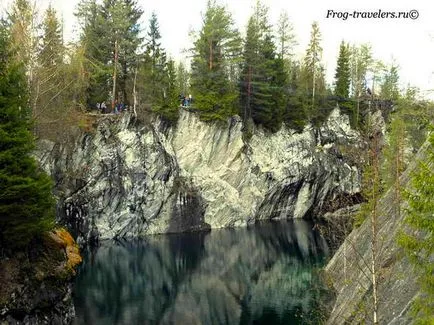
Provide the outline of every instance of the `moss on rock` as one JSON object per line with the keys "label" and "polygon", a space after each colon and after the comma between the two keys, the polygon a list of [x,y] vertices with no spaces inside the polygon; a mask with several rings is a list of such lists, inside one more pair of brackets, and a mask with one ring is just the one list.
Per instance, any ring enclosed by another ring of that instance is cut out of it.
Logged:
{"label": "moss on rock", "polygon": [[48,232],[33,240],[25,252],[20,252],[2,259],[0,263],[0,324],[4,322],[13,324],[22,322],[39,323],[55,318],[62,323],[69,323],[74,314],[70,285],[77,266],[82,261],[77,244],[66,229],[59,228]]}

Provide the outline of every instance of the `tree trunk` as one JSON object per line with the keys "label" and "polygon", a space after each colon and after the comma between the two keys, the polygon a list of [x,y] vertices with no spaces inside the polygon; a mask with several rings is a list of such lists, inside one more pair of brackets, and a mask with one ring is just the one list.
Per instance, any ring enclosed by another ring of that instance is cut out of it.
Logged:
{"label": "tree trunk", "polygon": [[137,117],[136,107],[137,103],[137,98],[136,85],[138,69],[136,65],[134,77],[133,90],[133,106],[134,116]]}
{"label": "tree trunk", "polygon": [[118,42],[119,41],[115,40],[115,48],[114,61],[113,80],[112,99],[112,110],[113,112],[115,108],[116,94],[116,90],[117,72],[118,54]]}
{"label": "tree trunk", "polygon": [[247,99],[245,108],[244,121],[245,126],[246,126],[251,114],[251,86],[252,72],[252,68],[253,67],[249,66],[248,71],[247,91]]}
{"label": "tree trunk", "polygon": [[316,66],[314,63],[313,76],[313,83],[312,87],[313,85],[312,92],[312,113],[313,113],[315,102],[315,91],[316,75]]}
{"label": "tree trunk", "polygon": [[371,272],[373,292],[372,291],[373,305],[373,324],[376,325],[378,324],[378,312],[377,273],[376,265],[377,251],[377,199],[377,193],[379,185],[379,180],[378,139],[378,135],[375,134],[373,139],[372,160],[373,168],[372,199],[371,226]]}
{"label": "tree trunk", "polygon": [[210,40],[209,48],[210,52],[209,65],[209,70],[212,70],[213,66],[213,55],[212,44],[212,40]]}

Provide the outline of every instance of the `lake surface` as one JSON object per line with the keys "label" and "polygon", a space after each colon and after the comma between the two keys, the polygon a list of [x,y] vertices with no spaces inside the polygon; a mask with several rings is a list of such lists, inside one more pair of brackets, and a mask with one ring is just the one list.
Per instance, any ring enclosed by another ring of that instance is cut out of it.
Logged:
{"label": "lake surface", "polygon": [[105,242],[98,248],[85,253],[84,260],[76,279],[74,298],[77,315],[75,325],[105,324],[183,324],[318,324],[318,307],[324,297],[317,270],[324,264],[328,252],[325,240],[304,220],[265,223],[248,228],[214,230],[208,233],[197,233],[154,236],[132,242]]}

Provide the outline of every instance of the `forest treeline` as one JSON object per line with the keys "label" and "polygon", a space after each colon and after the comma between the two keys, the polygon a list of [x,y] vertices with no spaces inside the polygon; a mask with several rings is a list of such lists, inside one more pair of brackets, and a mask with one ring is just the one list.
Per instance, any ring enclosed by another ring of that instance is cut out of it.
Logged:
{"label": "forest treeline", "polygon": [[322,37],[318,23],[312,22],[310,40],[303,58],[295,58],[296,36],[287,12],[282,12],[276,24],[272,25],[267,7],[258,0],[247,23],[246,34],[242,35],[237,29],[231,14],[224,6],[213,0],[207,2],[201,25],[191,36],[190,48],[186,49],[190,57],[191,67],[170,57],[162,46],[157,14],[153,13],[146,27],[141,25],[143,10],[135,0],[80,0],[75,13],[79,26],[78,40],[66,45],[63,37],[63,27],[58,14],[51,6],[43,13],[37,13],[29,0],[14,0],[2,24],[10,30],[17,57],[25,64],[29,93],[29,101],[38,134],[49,137],[57,130],[66,130],[63,126],[86,123],[86,118],[76,112],[94,111],[101,102],[112,111],[118,102],[143,115],[152,110],[173,123],[178,117],[181,96],[192,95],[194,100],[192,108],[198,112],[203,120],[225,120],[236,113],[242,117],[247,131],[251,128],[252,122],[274,132],[284,123],[299,130],[308,123],[319,124],[337,103],[349,114],[354,125],[358,125],[369,108],[380,103],[405,99],[409,102],[415,99],[415,89],[409,86],[404,92],[399,89],[399,67],[393,63],[388,65],[375,59],[369,44],[352,45],[344,41],[340,44],[334,83],[329,86],[325,80],[325,69],[322,60]]}

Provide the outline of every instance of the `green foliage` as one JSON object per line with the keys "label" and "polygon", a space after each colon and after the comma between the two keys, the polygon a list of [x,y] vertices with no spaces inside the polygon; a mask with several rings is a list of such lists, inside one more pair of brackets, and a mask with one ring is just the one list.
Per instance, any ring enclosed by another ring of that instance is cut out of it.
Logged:
{"label": "green foliage", "polygon": [[417,171],[412,174],[411,179],[411,188],[407,189],[405,193],[405,197],[408,203],[407,215],[405,219],[406,230],[401,233],[398,240],[399,244],[403,247],[405,252],[411,263],[415,266],[422,295],[418,298],[414,304],[413,309],[416,320],[415,324],[431,324],[434,320],[433,309],[434,311],[434,266],[433,262],[434,250],[434,171],[434,133],[431,133],[427,150],[427,157],[423,161],[419,161]]}
{"label": "green foliage", "polygon": [[321,33],[317,22],[313,22],[311,28],[311,34],[310,41],[306,50],[306,54],[304,58],[303,77],[304,86],[308,95],[309,100],[305,108],[306,114],[310,120],[315,119],[322,114],[317,111],[319,107],[319,99],[323,97],[326,91],[325,78],[325,73],[323,65],[321,63],[321,59],[323,50],[321,46]]}
{"label": "green foliage", "polygon": [[[69,104],[66,103],[70,99],[66,94],[72,83],[66,76],[67,72],[67,66],[63,63],[65,50],[63,43],[63,37],[60,23],[55,10],[50,6],[45,13],[42,29],[42,33],[40,45],[38,53],[38,66],[36,67],[32,82],[33,84],[32,109],[38,131],[54,121],[65,118],[65,115],[68,111],[65,106]],[[69,80],[69,84],[64,82]]]}
{"label": "green foliage", "polygon": [[372,125],[366,125],[364,130],[368,145],[367,151],[360,158],[360,160],[365,162],[363,170],[361,192],[364,202],[359,213],[355,217],[354,223],[355,227],[360,226],[365,220],[367,218],[373,215],[373,212],[377,207],[380,197],[383,192],[382,181],[381,182],[383,176],[380,172],[380,148],[379,139],[380,135],[372,130]]}
{"label": "green foliage", "polygon": [[108,63],[111,51],[108,47],[108,39],[106,23],[102,14],[102,7],[94,0],[87,0],[79,3],[76,15],[82,27],[81,41],[81,45],[83,49],[84,67],[87,73],[88,82],[86,92],[86,101],[88,106],[91,107],[100,102],[107,101],[110,90],[110,86],[109,82],[111,73],[110,67]]}
{"label": "green foliage", "polygon": [[288,81],[288,76],[286,72],[284,59],[276,56],[276,51],[273,39],[271,27],[268,21],[268,9],[258,1],[253,14],[249,20],[243,56],[243,65],[240,83],[241,107],[241,113],[246,124],[251,118],[257,124],[263,125],[267,129],[274,132],[280,129],[284,116],[287,100],[285,92],[285,87]]}
{"label": "green foliage", "polygon": [[405,122],[406,132],[408,136],[408,143],[415,154],[426,139],[428,129],[431,122],[434,118],[434,103],[420,98],[418,89],[414,87],[409,86],[402,96],[401,94],[396,102],[397,111],[399,111],[403,121]]}
{"label": "green foliage", "polygon": [[169,60],[167,63],[165,74],[163,77],[162,83],[163,85],[161,99],[159,105],[153,106],[153,110],[161,115],[163,119],[170,123],[174,123],[177,121],[179,114],[179,102],[178,98],[179,90],[177,83],[177,80],[175,68],[175,64],[173,60]]}
{"label": "green foliage", "polygon": [[33,51],[37,47],[37,43],[34,30],[33,28],[35,24],[34,10],[29,0],[14,0],[11,11],[9,15],[8,20],[10,27],[11,38],[10,45],[13,50],[14,55],[18,61],[23,63],[27,71],[32,70],[34,63],[34,55]]}
{"label": "green foliage", "polygon": [[352,96],[356,103],[354,106],[354,111],[353,115],[355,119],[352,123],[358,127],[360,127],[361,123],[360,116],[362,113],[361,101],[364,94],[366,94],[367,87],[366,82],[366,76],[368,72],[372,66],[373,62],[372,55],[372,51],[370,45],[364,44],[358,47],[353,45],[351,49],[350,60],[351,82],[351,88]]}
{"label": "green foliage", "polygon": [[161,36],[158,22],[156,14],[153,12],[149,22],[147,37],[148,41],[145,46],[145,50],[144,59],[141,63],[141,69],[143,80],[144,93],[143,96],[147,102],[151,104],[153,108],[162,106],[164,99],[164,89],[167,73],[166,74],[167,64],[166,54],[161,45]]}
{"label": "green foliage", "polygon": [[361,46],[357,46],[353,45],[351,49],[350,60],[351,80],[352,96],[358,100],[366,90],[366,86],[365,82],[367,73],[371,67],[373,62],[372,55],[372,50],[370,45],[366,44],[362,44]]}
{"label": "green foliage", "polygon": [[339,55],[337,62],[337,66],[335,76],[335,95],[345,99],[349,98],[350,80],[351,73],[350,72],[350,54],[349,45],[342,41],[340,46]]}
{"label": "green foliage", "polygon": [[177,87],[180,93],[181,94],[185,95],[189,94],[189,88],[190,80],[189,82],[190,77],[188,72],[185,66],[181,61],[176,67],[176,79]]}
{"label": "green foliage", "polygon": [[30,124],[30,112],[27,101],[27,88],[23,65],[14,61],[9,45],[9,36],[4,28],[0,27],[0,244],[7,247],[25,247],[33,237],[52,227],[54,219],[54,200],[51,193],[51,181],[48,176],[39,169],[34,158],[30,156],[34,143],[33,137],[29,130]]}
{"label": "green foliage", "polygon": [[59,65],[63,63],[64,48],[63,43],[63,39],[61,27],[59,20],[58,20],[56,11],[50,5],[45,14],[43,25],[43,34],[41,42],[39,54],[38,58],[41,66],[47,69],[50,68],[54,68]]}
{"label": "green foliage", "polygon": [[395,101],[399,99],[400,95],[399,87],[399,83],[398,66],[397,66],[393,64],[392,65],[389,70],[384,77],[383,83],[381,85],[381,91],[380,95],[382,99],[387,100],[391,100]]}
{"label": "green foliage", "polygon": [[238,31],[234,27],[234,23],[231,15],[223,6],[215,4],[215,1],[208,1],[206,11],[203,18],[203,25],[198,37],[194,43],[193,56],[191,67],[191,77],[190,81],[192,94],[194,99],[194,108],[198,110],[203,120],[211,120],[215,119],[224,120],[233,115],[237,112],[238,96],[238,92],[235,86],[235,81],[231,79],[231,73],[237,61],[237,56],[240,46],[240,39]]}
{"label": "green foliage", "polygon": [[[137,63],[137,51],[142,41],[139,35],[140,31],[140,26],[138,22],[142,14],[135,0],[104,0],[102,4],[94,0],[82,0],[79,4],[76,15],[82,25],[83,31],[80,40],[85,51],[86,65],[89,81],[89,86],[87,90],[87,102],[91,108],[97,103],[108,100],[110,93],[113,98],[118,99],[128,104],[130,102],[131,86],[127,81],[132,79]],[[117,69],[119,84],[115,94],[112,95],[114,62],[116,43],[118,51]]]}
{"label": "green foliage", "polygon": [[[406,125],[402,118],[401,114],[397,113],[394,117],[389,126],[388,138],[388,142],[383,151],[384,161],[382,167],[382,175],[384,175],[385,188],[395,188],[395,190],[399,190],[399,178],[406,167],[404,159],[404,154],[406,134]],[[399,202],[395,203],[399,206]]]}
{"label": "green foliage", "polygon": [[301,65],[297,62],[293,62],[292,64],[288,82],[288,94],[287,105],[284,112],[284,121],[289,127],[298,131],[302,131],[304,127],[308,122],[306,112],[307,108],[305,109],[306,104],[308,95],[305,91],[302,80],[303,75]]}
{"label": "green foliage", "polygon": [[293,25],[291,23],[287,12],[281,12],[277,25],[277,42],[279,57],[281,59],[288,59],[292,57],[294,48],[296,43]]}

